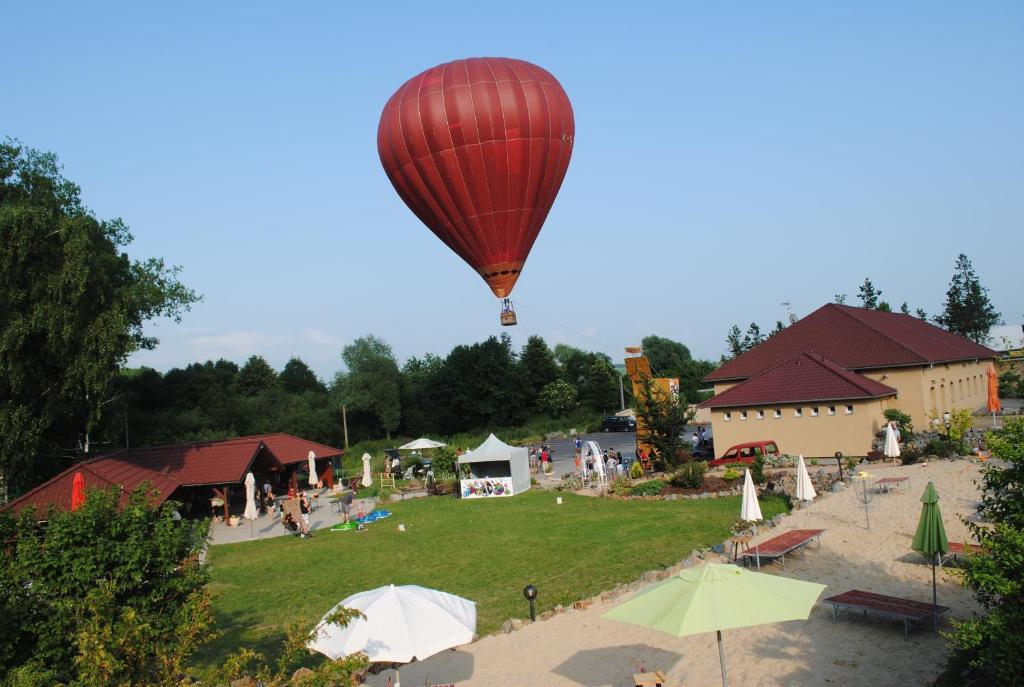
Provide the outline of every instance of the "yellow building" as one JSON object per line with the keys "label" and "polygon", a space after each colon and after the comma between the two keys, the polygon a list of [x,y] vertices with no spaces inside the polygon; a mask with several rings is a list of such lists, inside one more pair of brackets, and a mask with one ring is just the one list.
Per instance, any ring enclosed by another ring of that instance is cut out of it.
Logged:
{"label": "yellow building", "polygon": [[979,409],[985,405],[987,389],[986,369],[996,352],[911,316],[829,303],[754,348],[718,368],[703,380],[714,385],[715,396],[699,405],[710,412],[716,451],[720,455],[734,444],[760,440],[775,440],[784,453],[827,458],[840,451],[846,455],[863,456],[870,450],[872,440],[884,423],[883,410],[894,407],[910,415],[916,428],[927,428],[929,411],[940,413],[956,408]]}

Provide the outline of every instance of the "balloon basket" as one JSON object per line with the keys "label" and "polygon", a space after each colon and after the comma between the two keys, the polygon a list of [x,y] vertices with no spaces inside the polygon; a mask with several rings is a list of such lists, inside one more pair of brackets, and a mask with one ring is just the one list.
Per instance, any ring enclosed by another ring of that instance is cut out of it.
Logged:
{"label": "balloon basket", "polygon": [[500,315],[500,321],[502,326],[513,326],[517,325],[517,318],[515,312],[512,307],[511,301],[507,298],[503,300],[502,311]]}

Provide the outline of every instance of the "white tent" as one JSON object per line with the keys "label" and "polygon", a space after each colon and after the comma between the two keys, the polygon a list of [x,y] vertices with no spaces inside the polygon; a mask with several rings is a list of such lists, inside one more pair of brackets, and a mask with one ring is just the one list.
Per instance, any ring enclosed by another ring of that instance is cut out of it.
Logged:
{"label": "white tent", "polygon": [[460,465],[468,465],[470,469],[470,477],[461,480],[462,496],[466,498],[476,498],[492,496],[509,496],[521,493],[530,488],[529,461],[527,448],[510,446],[491,434],[486,441],[474,450],[468,451],[457,459]]}

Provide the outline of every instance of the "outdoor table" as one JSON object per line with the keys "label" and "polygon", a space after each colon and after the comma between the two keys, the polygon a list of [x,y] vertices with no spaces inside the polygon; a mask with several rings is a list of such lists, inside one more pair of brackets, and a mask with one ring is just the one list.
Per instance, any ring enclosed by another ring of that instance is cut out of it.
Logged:
{"label": "outdoor table", "polygon": [[894,488],[903,488],[909,480],[909,477],[903,476],[901,477],[888,477],[876,480],[875,484],[878,488],[880,493],[889,493]]}
{"label": "outdoor table", "polygon": [[745,551],[749,549],[749,543],[752,538],[750,535],[736,535],[729,538],[728,541],[731,545],[731,558],[735,563],[738,559],[739,555],[741,551]]}
{"label": "outdoor table", "polygon": [[647,673],[641,673],[633,674],[633,679],[635,687],[663,687],[665,684],[665,677],[663,672],[658,671]]}

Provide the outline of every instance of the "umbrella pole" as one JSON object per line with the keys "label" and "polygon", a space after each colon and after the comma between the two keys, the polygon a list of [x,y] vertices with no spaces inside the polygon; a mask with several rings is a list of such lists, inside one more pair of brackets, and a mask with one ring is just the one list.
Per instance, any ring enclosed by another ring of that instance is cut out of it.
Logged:
{"label": "umbrella pole", "polygon": [[[933,582],[933,606],[937,606],[937,595],[936,572],[936,559],[939,554],[936,554],[933,558],[932,562]],[[934,627],[937,631],[937,620],[938,616],[936,612],[933,611],[933,621]]]}
{"label": "umbrella pole", "polygon": [[756,541],[758,534],[758,529],[756,523],[754,526],[755,549],[756,565],[758,570],[760,570],[759,551],[759,545]]}
{"label": "umbrella pole", "polygon": [[716,631],[719,651],[722,676],[722,683],[723,687],[728,687],[727,675],[726,670],[724,650],[721,631]]}

